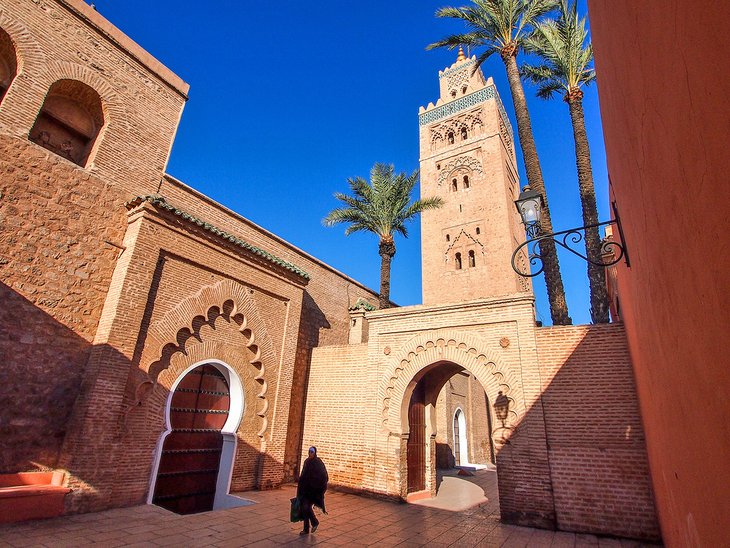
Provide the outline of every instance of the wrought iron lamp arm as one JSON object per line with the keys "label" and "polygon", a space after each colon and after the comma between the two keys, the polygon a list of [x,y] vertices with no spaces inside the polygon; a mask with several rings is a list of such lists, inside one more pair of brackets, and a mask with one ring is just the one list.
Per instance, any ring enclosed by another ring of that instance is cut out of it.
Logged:
{"label": "wrought iron lamp arm", "polygon": [[[511,262],[513,270],[522,277],[535,277],[544,271],[544,264],[539,245],[541,241],[550,240],[592,264],[605,267],[613,265],[624,259],[628,265],[628,255],[623,240],[623,235],[618,217],[612,220],[574,228],[550,234],[540,234],[539,225],[528,225],[527,232],[529,239],[515,249],[513,253]],[[611,253],[614,259],[606,262],[602,261],[598,262],[590,260],[587,256],[575,250],[570,246],[579,244],[583,239],[585,230],[592,228],[616,223],[622,242],[604,239],[601,243],[601,256]],[[525,272],[517,266],[516,261],[523,248],[527,248],[529,262],[530,266],[540,266],[536,272]]]}

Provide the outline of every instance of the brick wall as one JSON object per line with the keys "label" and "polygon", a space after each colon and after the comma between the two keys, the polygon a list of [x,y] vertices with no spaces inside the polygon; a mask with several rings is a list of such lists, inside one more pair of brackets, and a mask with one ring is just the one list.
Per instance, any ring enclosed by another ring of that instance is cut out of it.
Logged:
{"label": "brick wall", "polygon": [[318,453],[327,466],[331,483],[339,486],[361,489],[366,485],[365,472],[372,474],[374,448],[366,443],[366,430],[374,428],[370,411],[374,406],[374,395],[371,387],[363,380],[367,375],[367,344],[321,347],[313,349],[312,360],[318,370],[310,378],[308,386],[308,405],[304,422],[303,457],[310,445],[317,445]]}
{"label": "brick wall", "polygon": [[543,390],[542,394],[557,522],[560,529],[657,540],[659,534],[649,476],[644,434],[635,391],[634,379],[623,326],[619,324],[538,328],[536,332]]}
{"label": "brick wall", "polygon": [[104,124],[87,170],[128,192],[154,192],[163,173],[185,100],[188,86],[111,25],[81,0],[52,0],[33,2],[22,0],[4,1],[0,17],[0,25],[10,36],[16,47],[20,70],[0,106],[0,129],[23,139],[27,137],[51,85],[59,79],[79,80],[94,89],[101,96]]}
{"label": "brick wall", "polygon": [[3,440],[0,452],[0,472],[13,472],[37,467],[55,468],[71,410],[77,396],[107,290],[126,225],[121,198],[97,176],[71,166],[69,162],[53,157],[32,143],[0,134],[0,327],[0,353],[4,358],[0,371],[0,436]]}

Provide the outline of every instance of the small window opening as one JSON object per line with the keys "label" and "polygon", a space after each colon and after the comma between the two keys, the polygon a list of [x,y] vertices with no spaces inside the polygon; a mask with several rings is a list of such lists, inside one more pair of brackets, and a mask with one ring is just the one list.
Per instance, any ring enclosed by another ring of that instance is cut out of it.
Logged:
{"label": "small window opening", "polygon": [[458,270],[462,269],[462,266],[461,253],[456,253],[455,256],[455,268]]}
{"label": "small window opening", "polygon": [[441,169],[441,165],[442,164],[438,163],[436,165],[437,170],[440,170]]}
{"label": "small window opening", "polygon": [[457,91],[456,90],[452,90],[451,93],[452,98],[455,98],[457,94]]}
{"label": "small window opening", "polygon": [[39,145],[81,166],[85,166],[104,121],[100,97],[96,91],[84,83],[74,80],[59,80],[51,86],[38,116],[29,134],[29,139]]}
{"label": "small window opening", "polygon": [[446,234],[446,241],[449,242],[450,240],[450,235],[448,234]]}
{"label": "small window opening", "polygon": [[460,203],[459,207],[459,211],[462,212],[462,206]]}
{"label": "small window opening", "polygon": [[480,228],[478,227],[476,227],[476,234],[479,235],[480,233]]}
{"label": "small window opening", "polygon": [[453,132],[449,132],[447,136],[448,142],[450,144],[454,144],[454,134]]}
{"label": "small window opening", "polygon": [[458,189],[457,183],[457,179],[455,178],[453,179],[452,180],[452,191],[456,192]]}
{"label": "small window opening", "polygon": [[12,41],[9,36],[4,30],[0,29],[0,102],[3,99],[7,91],[17,72],[17,59]]}
{"label": "small window opening", "polygon": [[467,86],[463,86],[462,89],[462,94],[466,94],[467,92]]}
{"label": "small window opening", "polygon": [[461,136],[462,140],[466,140],[468,137],[468,131],[466,127],[462,127],[461,130]]}
{"label": "small window opening", "polygon": [[475,267],[475,252],[472,250],[471,249],[468,253],[468,257],[469,267]]}
{"label": "small window opening", "polygon": [[468,189],[470,186],[469,177],[466,175],[464,175],[463,178],[463,185],[465,189]]}

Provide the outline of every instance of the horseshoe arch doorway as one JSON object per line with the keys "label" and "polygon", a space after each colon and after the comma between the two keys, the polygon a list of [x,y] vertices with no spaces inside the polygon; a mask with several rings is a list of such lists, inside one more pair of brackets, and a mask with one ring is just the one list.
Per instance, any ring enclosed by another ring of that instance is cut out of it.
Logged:
{"label": "horseshoe arch doorway", "polygon": [[237,440],[236,433],[242,417],[244,403],[242,386],[238,375],[226,364],[217,360],[206,360],[190,367],[180,375],[171,388],[165,408],[166,431],[161,434],[152,475],[148,502],[180,514],[191,514],[238,505],[232,499],[243,501],[228,494]]}

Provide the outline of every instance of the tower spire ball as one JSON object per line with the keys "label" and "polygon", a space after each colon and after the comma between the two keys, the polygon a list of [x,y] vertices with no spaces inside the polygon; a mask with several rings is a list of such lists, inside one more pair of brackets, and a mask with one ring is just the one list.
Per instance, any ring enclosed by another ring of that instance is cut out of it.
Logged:
{"label": "tower spire ball", "polygon": [[461,61],[466,60],[466,57],[461,46],[459,46],[459,48],[457,58],[457,62]]}

